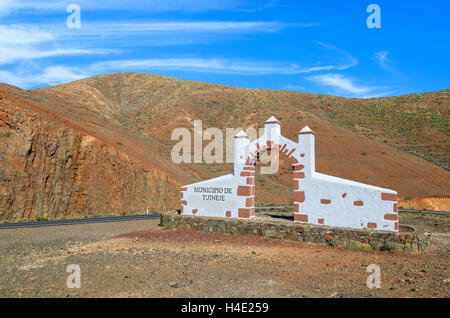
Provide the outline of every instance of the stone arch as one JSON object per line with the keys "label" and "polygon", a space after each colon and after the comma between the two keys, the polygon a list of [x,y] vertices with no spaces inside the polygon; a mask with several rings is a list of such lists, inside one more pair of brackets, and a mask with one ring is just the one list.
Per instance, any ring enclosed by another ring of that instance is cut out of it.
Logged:
{"label": "stone arch", "polygon": [[289,142],[280,143],[275,141],[267,140],[263,136],[254,141],[255,149],[254,151],[249,153],[245,160],[245,164],[240,174],[241,177],[245,177],[245,184],[238,185],[238,196],[242,196],[245,197],[245,205],[238,210],[238,216],[241,218],[249,218],[255,216],[256,200],[256,191],[255,178],[257,161],[262,153],[269,151],[276,151],[285,155],[291,162],[293,172],[292,177],[292,185],[294,209],[294,220],[301,221],[302,217],[298,215],[300,203],[304,202],[305,198],[305,193],[300,188],[300,181],[305,178],[305,174],[303,170],[305,166],[302,163],[302,155],[297,150],[296,144]]}
{"label": "stone arch", "polygon": [[272,116],[264,125],[264,135],[251,142],[248,135],[241,131],[234,137],[234,173],[184,186],[181,190],[181,213],[188,215],[239,218],[253,218],[255,214],[255,164],[260,154],[268,149],[276,149],[285,154],[291,161],[293,168],[293,183],[294,221],[310,224],[353,228],[398,231],[397,193],[393,190],[378,187],[323,174],[315,171],[315,133],[306,125],[298,134],[297,143],[281,136],[281,124]]}

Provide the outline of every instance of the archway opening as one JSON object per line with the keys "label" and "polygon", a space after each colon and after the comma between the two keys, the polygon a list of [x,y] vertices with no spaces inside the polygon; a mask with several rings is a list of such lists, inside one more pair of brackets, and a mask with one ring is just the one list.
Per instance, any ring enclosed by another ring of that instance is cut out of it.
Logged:
{"label": "archway opening", "polygon": [[[257,159],[255,163],[255,202],[256,216],[268,217],[293,221],[294,220],[293,201],[293,168],[291,159],[283,153],[279,151],[269,149],[261,151],[257,154]],[[268,168],[274,161],[278,161],[277,169],[261,169],[264,167]],[[262,173],[265,171],[269,170],[270,173]]]}

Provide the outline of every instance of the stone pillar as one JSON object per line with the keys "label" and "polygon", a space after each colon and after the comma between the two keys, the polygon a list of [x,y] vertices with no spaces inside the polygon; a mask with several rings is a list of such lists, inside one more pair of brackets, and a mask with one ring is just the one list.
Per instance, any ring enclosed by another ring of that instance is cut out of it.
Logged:
{"label": "stone pillar", "polygon": [[[277,144],[279,143],[279,137],[281,134],[281,125],[279,121],[273,116],[272,116],[265,122],[264,127],[264,133],[266,137],[266,140],[272,144],[274,143]],[[268,142],[268,146],[269,148],[269,144]]]}
{"label": "stone pillar", "polygon": [[298,143],[300,147],[301,151],[300,156],[301,161],[304,166],[305,177],[309,178],[314,171],[315,173],[315,133],[306,125],[298,134]]}
{"label": "stone pillar", "polygon": [[250,141],[249,137],[244,131],[240,131],[234,138],[234,174],[235,176],[239,176],[242,170],[246,163],[247,158],[249,154],[249,145]]}

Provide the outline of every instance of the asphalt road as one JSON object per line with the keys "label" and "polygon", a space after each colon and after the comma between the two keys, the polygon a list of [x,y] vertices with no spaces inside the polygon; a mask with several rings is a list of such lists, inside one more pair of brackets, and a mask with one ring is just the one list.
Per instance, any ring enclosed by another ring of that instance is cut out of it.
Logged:
{"label": "asphalt road", "polygon": [[[152,219],[160,219],[162,214],[144,214],[142,215],[128,215],[118,216],[96,217],[73,219],[56,220],[27,222],[7,223],[0,224],[0,229],[22,228],[33,227],[58,226],[59,225],[87,224],[92,223],[118,222],[127,221],[141,220]],[[450,212],[444,211],[417,210],[411,209],[405,209],[399,208],[399,212],[404,212],[425,213],[436,214],[449,215]],[[272,207],[256,207],[256,211],[281,210],[289,208],[285,206],[274,206]]]}
{"label": "asphalt road", "polygon": [[118,216],[96,217],[73,219],[56,220],[42,221],[24,222],[10,223],[6,223],[0,224],[0,229],[22,228],[33,227],[57,226],[64,225],[82,224],[97,223],[114,222],[133,221],[138,220],[157,219],[161,219],[161,214],[146,214],[142,215],[128,215]]}

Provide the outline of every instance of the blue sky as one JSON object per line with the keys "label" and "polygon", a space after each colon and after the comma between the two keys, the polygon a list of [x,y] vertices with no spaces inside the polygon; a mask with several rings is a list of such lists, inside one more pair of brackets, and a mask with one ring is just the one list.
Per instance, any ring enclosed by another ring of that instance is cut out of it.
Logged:
{"label": "blue sky", "polygon": [[[242,87],[291,90],[362,98],[417,93],[450,88],[449,63],[450,1],[364,0],[255,1],[245,0],[159,0],[155,1],[59,0],[0,0],[0,81],[28,89],[64,83],[85,77],[114,72],[142,72],[165,75],[182,79],[202,81]],[[71,3],[79,5],[81,12],[81,28],[69,28],[65,22],[70,15],[66,10]],[[365,9],[372,3],[377,4],[381,11],[381,28],[368,28],[366,21],[370,14]]]}

